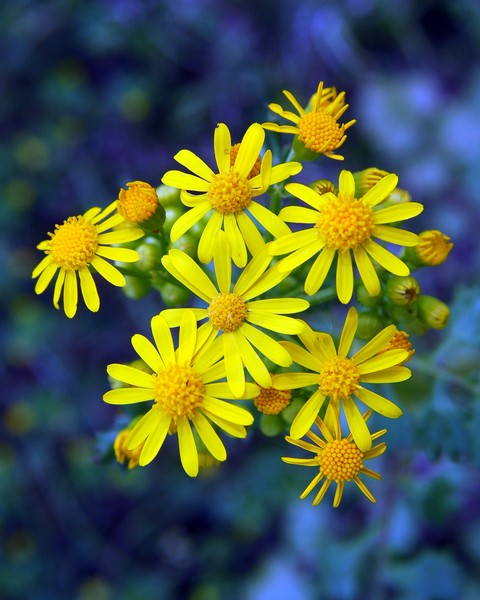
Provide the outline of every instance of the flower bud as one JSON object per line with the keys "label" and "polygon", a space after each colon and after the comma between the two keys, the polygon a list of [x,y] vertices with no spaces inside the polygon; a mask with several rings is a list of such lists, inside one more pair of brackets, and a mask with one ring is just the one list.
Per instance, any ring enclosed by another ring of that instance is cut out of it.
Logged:
{"label": "flower bud", "polygon": [[421,295],[417,301],[419,318],[429,327],[435,329],[443,329],[448,323],[450,315],[450,311],[447,305],[440,300],[432,296],[426,295]]}
{"label": "flower bud", "polygon": [[150,236],[141,241],[142,242],[136,249],[139,254],[140,258],[135,267],[144,272],[147,272],[155,270],[161,267],[161,259],[164,253],[163,251],[162,244],[157,238]]}
{"label": "flower bud", "polygon": [[409,339],[409,334],[406,332],[401,330],[397,330],[394,335],[390,341],[386,346],[379,354],[381,354],[390,350],[407,350],[408,354],[407,358],[402,362],[402,364],[408,361],[413,355],[415,351]]}
{"label": "flower bud", "polygon": [[136,448],[132,450],[128,450],[126,442],[131,430],[139,419],[139,416],[130,423],[128,427],[119,432],[116,437],[113,444],[113,448],[115,455],[117,461],[122,464],[126,461],[128,461],[127,465],[129,470],[139,466],[139,458],[144,445],[144,441]]}
{"label": "flower bud", "polygon": [[405,249],[405,257],[409,263],[414,267],[431,266],[436,266],[442,264],[447,258],[454,245],[448,236],[437,230],[428,230],[419,234],[419,241],[417,245]]}
{"label": "flower bud", "polygon": [[165,219],[165,209],[160,205],[155,188],[147,183],[141,181],[127,182],[127,189],[120,189],[117,204],[117,210],[123,216],[126,221],[141,224],[143,229],[153,231],[161,228]]}
{"label": "flower bud", "polygon": [[332,181],[325,179],[320,179],[309,184],[309,187],[316,191],[320,195],[330,192],[336,195],[338,194],[338,190],[336,186]]}
{"label": "flower bud", "polygon": [[358,326],[355,335],[358,339],[365,340],[369,340],[371,339],[384,328],[384,323],[380,316],[374,311],[367,310],[359,313],[358,318]]}
{"label": "flower bud", "polygon": [[151,285],[150,281],[148,277],[140,277],[125,275],[126,285],[122,289],[123,293],[129,298],[135,300],[140,299],[144,297],[149,293],[151,289]]}
{"label": "flower bud", "polygon": [[379,294],[376,296],[371,296],[363,284],[359,284],[356,288],[356,296],[359,303],[364,306],[370,308],[375,307],[380,301],[383,295]]}
{"label": "flower bud", "polygon": [[412,276],[392,276],[388,281],[386,287],[386,293],[391,302],[396,305],[405,305],[412,304],[418,297],[420,293],[420,287],[417,280]]}
{"label": "flower bud", "polygon": [[389,172],[373,167],[357,172],[353,173],[355,183],[356,197],[361,197],[379,181],[384,177],[389,174]]}
{"label": "flower bud", "polygon": [[180,194],[180,190],[163,184],[161,184],[155,189],[156,193],[159,203],[165,208],[172,206],[181,206]]}
{"label": "flower bud", "polygon": [[396,324],[401,323],[408,324],[409,331],[411,331],[410,323],[414,320],[417,316],[418,311],[416,303],[405,305],[395,305],[391,306],[390,311],[392,319]]}

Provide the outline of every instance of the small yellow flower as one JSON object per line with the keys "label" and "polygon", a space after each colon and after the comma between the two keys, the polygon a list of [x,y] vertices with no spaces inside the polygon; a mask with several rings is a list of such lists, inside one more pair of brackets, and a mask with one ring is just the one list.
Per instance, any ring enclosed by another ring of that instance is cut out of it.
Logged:
{"label": "small yellow flower", "polygon": [[346,305],[352,297],[354,284],[352,253],[361,278],[369,294],[376,297],[382,288],[371,258],[387,270],[398,275],[409,275],[409,269],[403,261],[372,238],[377,238],[385,242],[406,246],[417,245],[418,235],[386,224],[414,217],[423,211],[423,204],[412,202],[375,210],[389,195],[396,186],[398,179],[395,174],[386,175],[361,198],[356,198],[353,174],[345,169],[339,175],[339,194],[327,193],[320,195],[306,185],[297,183],[287,184],[286,190],[308,204],[310,208],[290,206],[283,208],[279,215],[284,221],[305,225],[305,229],[294,232],[272,242],[268,251],[273,255],[292,253],[278,264],[281,270],[290,271],[317,255],[305,280],[305,292],[310,295],[316,293],[323,284],[335,257],[337,257],[336,278],[336,289],[339,300]]}
{"label": "small yellow flower", "polygon": [[420,264],[426,266],[436,266],[442,264],[448,257],[453,247],[453,243],[450,241],[450,237],[437,230],[428,230],[419,234],[419,242],[414,249]]}
{"label": "small yellow flower", "polygon": [[278,375],[274,374],[271,376],[272,380],[272,384],[268,387],[261,387],[258,395],[254,399],[254,404],[259,412],[269,415],[276,415],[280,413],[290,405],[292,398],[292,390],[278,389],[275,384],[277,376]]}
{"label": "small yellow flower", "polygon": [[412,344],[409,339],[409,334],[406,332],[401,330],[397,330],[392,338],[385,348],[379,352],[379,354],[383,353],[387,351],[395,349],[400,349],[405,350],[409,353],[406,358],[402,364],[408,361],[415,354],[415,350]]}
{"label": "small yellow flower", "polygon": [[[221,381],[225,376],[225,364],[211,344],[212,338],[201,329],[197,329],[196,318],[190,310],[183,315],[180,325],[178,349],[175,349],[171,331],[165,319],[157,314],[150,322],[155,345],[142,335],[137,334],[132,337],[132,345],[141,358],[152,370],[152,374],[124,364],[110,364],[106,369],[110,376],[130,386],[108,391],[102,396],[105,402],[117,405],[122,405],[154,400],[153,406],[133,427],[124,443],[128,452],[137,449],[142,445],[138,465],[143,466],[151,462],[159,452],[168,433],[177,434],[181,463],[186,473],[194,478],[198,473],[199,465],[198,450],[192,430],[192,424],[205,447],[218,461],[224,461],[227,455],[224,445],[210,421],[231,435],[240,438],[247,436],[245,426],[252,424],[253,418],[250,412],[226,400],[231,400],[231,392],[227,383]],[[248,399],[257,395],[259,387],[248,382],[240,399]]]}
{"label": "small yellow flower", "polygon": [[[384,453],[386,449],[385,441],[372,447],[372,442],[384,434],[386,429],[375,432],[370,437],[370,450],[362,451],[354,441],[351,434],[343,438],[338,411],[334,404],[330,404],[327,409],[324,422],[320,417],[315,418],[315,423],[324,439],[310,429],[306,434],[310,441],[293,439],[286,436],[288,442],[314,454],[314,458],[304,458],[282,457],[283,461],[289,464],[314,467],[318,469],[318,473],[299,497],[303,500],[323,479],[324,481],[312,504],[317,506],[324,497],[332,482],[336,482],[336,489],[333,501],[333,507],[338,507],[342,498],[345,482],[353,481],[371,502],[376,502],[374,497],[359,477],[360,473],[378,480],[382,477],[376,472],[364,467],[364,461],[374,458]],[[366,422],[373,411],[367,410],[361,418]]]}
{"label": "small yellow flower", "polygon": [[[270,150],[266,151],[261,160],[258,174],[258,158],[264,142],[265,134],[258,122],[249,127],[238,147],[232,146],[230,133],[226,124],[220,123],[214,131],[214,150],[218,173],[214,172],[204,161],[189,150],[182,150],[175,155],[174,159],[194,174],[173,170],[169,171],[161,178],[164,184],[181,190],[181,200],[190,210],[176,220],[171,229],[170,237],[173,243],[205,216],[209,215],[208,223],[202,233],[198,247],[198,256],[201,262],[209,264],[213,255],[213,241],[217,232],[222,229],[226,232],[232,251],[233,260],[237,266],[244,267],[247,261],[247,249],[253,257],[264,245],[263,237],[258,229],[257,222],[274,237],[280,237],[290,232],[288,226],[275,214],[254,199],[264,193],[270,185],[278,183],[299,172],[302,167],[297,161],[272,166],[272,155]],[[232,162],[232,147],[235,158]]]}
{"label": "small yellow flower", "polygon": [[349,104],[345,104],[345,91],[337,95],[334,88],[323,88],[323,82],[320,82],[317,89],[306,110],[300,104],[291,92],[284,90],[284,94],[294,107],[298,114],[283,109],[280,105],[272,103],[268,106],[273,112],[295,124],[293,125],[281,125],[271,122],[262,123],[264,129],[277,132],[293,134],[297,137],[298,141],[306,150],[316,154],[323,154],[332,159],[343,160],[343,156],[333,153],[343,144],[346,139],[345,131],[357,121],[353,120],[340,125],[338,121],[348,108]]}
{"label": "small yellow flower", "polygon": [[129,427],[120,431],[117,435],[113,444],[113,448],[117,461],[122,465],[126,460],[128,461],[127,465],[129,470],[136,468],[139,464],[140,455],[143,448],[143,444],[132,450],[128,449],[126,442],[131,430]]}
{"label": "small yellow flower", "polygon": [[[303,329],[303,323],[298,319],[287,316],[307,309],[310,305],[306,300],[297,298],[284,298],[254,299],[271,289],[286,277],[274,267],[267,269],[271,260],[266,248],[255,256],[242,271],[232,289],[232,264],[229,244],[224,233],[219,231],[215,241],[213,261],[217,286],[191,257],[181,251],[173,249],[162,259],[163,266],[177,279],[208,305],[204,308],[194,308],[197,320],[207,319],[206,327],[217,336],[216,343],[220,345],[226,362],[227,380],[235,396],[242,395],[245,384],[244,366],[248,370],[254,380],[263,387],[271,386],[271,375],[258,353],[265,356],[277,365],[286,366],[291,365],[291,357],[278,341],[262,332],[261,328],[285,334],[295,335]],[[186,309],[167,309],[161,312],[171,326],[177,325]]]}
{"label": "small yellow flower", "polygon": [[127,221],[135,223],[143,223],[152,217],[156,212],[159,205],[159,202],[155,188],[147,183],[141,181],[127,182],[127,189],[120,189],[117,204],[117,210],[124,218]]}
{"label": "small yellow flower", "polygon": [[58,310],[60,297],[63,290],[63,302],[65,314],[71,319],[76,313],[78,300],[78,288],[77,273],[79,278],[82,295],[88,309],[94,312],[98,311],[100,302],[96,286],[90,268],[95,270],[113,285],[122,287],[126,285],[125,277],[105,259],[124,262],[136,262],[139,258],[138,252],[130,249],[110,246],[137,240],[145,234],[141,229],[129,228],[108,232],[106,231],[124,222],[124,218],[117,212],[109,217],[116,207],[116,200],[103,210],[96,207],[90,209],[83,215],[70,217],[60,225],[56,225],[54,233],[49,233],[50,239],[41,242],[36,248],[43,251],[46,255],[33,271],[32,278],[39,277],[34,289],[37,294],[42,294],[58,272],[53,295],[53,304]]}
{"label": "small yellow flower", "polygon": [[295,439],[301,438],[310,429],[327,397],[336,407],[343,406],[346,418],[356,444],[364,452],[371,448],[371,436],[352,395],[373,410],[389,418],[398,418],[402,413],[401,409],[391,401],[363,386],[364,383],[390,383],[404,381],[411,376],[410,370],[402,365],[409,353],[402,349],[389,350],[379,355],[395,334],[396,328],[394,324],[386,327],[351,357],[347,356],[353,342],[358,325],[358,311],[352,306],[347,315],[337,350],[331,336],[325,333],[316,333],[306,325],[299,337],[305,348],[289,341],[281,342],[291,355],[294,362],[305,368],[306,372],[278,374],[276,378],[276,388],[281,389],[296,389],[308,386],[317,386],[316,390],[298,412],[291,425],[290,436]]}

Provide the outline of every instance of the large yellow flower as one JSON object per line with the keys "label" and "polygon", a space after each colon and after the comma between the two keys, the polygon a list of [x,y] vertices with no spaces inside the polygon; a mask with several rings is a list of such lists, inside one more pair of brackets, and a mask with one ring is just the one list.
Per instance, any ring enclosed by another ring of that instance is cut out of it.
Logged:
{"label": "large yellow flower", "polygon": [[76,314],[78,299],[78,288],[77,273],[79,278],[82,295],[88,309],[94,312],[98,311],[100,304],[98,292],[90,268],[91,267],[113,285],[123,287],[126,283],[125,277],[112,265],[103,259],[125,262],[133,262],[139,259],[138,253],[132,249],[109,246],[133,241],[143,236],[145,232],[136,228],[128,228],[107,232],[107,230],[122,223],[125,219],[117,212],[109,217],[116,208],[116,200],[103,210],[97,207],[92,208],[82,215],[70,217],[60,225],[56,225],[54,233],[49,233],[50,239],[41,242],[36,248],[44,251],[46,255],[33,271],[32,278],[39,277],[34,290],[38,294],[43,293],[58,271],[53,294],[53,304],[58,310],[60,297],[63,290],[63,304],[65,313],[70,319]]}
{"label": "large yellow flower", "polygon": [[286,186],[288,192],[307,203],[310,208],[289,206],[282,209],[279,216],[288,222],[306,225],[304,229],[289,234],[271,243],[268,251],[274,255],[292,253],[278,264],[280,269],[290,271],[316,255],[305,281],[305,292],[310,295],[316,293],[323,284],[335,257],[337,257],[336,288],[339,300],[343,303],[348,303],[353,295],[354,279],[351,252],[361,278],[369,294],[376,297],[381,289],[379,278],[372,263],[372,259],[388,271],[397,275],[408,275],[410,271],[406,264],[395,255],[372,238],[377,238],[385,242],[405,246],[413,246],[418,243],[418,235],[386,224],[413,218],[422,212],[423,205],[416,202],[407,202],[378,210],[374,209],[383,202],[396,187],[398,179],[394,173],[385,176],[360,198],[355,198],[355,184],[353,175],[350,171],[342,170],[339,177],[339,194],[329,192],[320,195],[305,184],[293,183]]}
{"label": "large yellow flower", "polygon": [[389,418],[398,418],[402,413],[401,409],[389,400],[365,387],[361,384],[380,383],[391,383],[407,380],[411,375],[410,369],[400,365],[408,358],[408,350],[398,349],[389,350],[379,354],[396,334],[395,324],[386,327],[352,356],[348,357],[358,325],[358,312],[353,306],[348,312],[337,350],[330,334],[313,332],[306,324],[299,337],[307,349],[288,341],[280,342],[288,350],[294,362],[305,368],[307,372],[278,374],[275,381],[277,389],[296,389],[308,386],[317,386],[316,390],[298,412],[291,425],[290,436],[295,439],[301,438],[312,425],[326,399],[339,408],[342,403],[348,424],[356,444],[364,453],[371,448],[371,437],[366,424],[352,396],[356,398],[373,410]]}
{"label": "large yellow flower", "polygon": [[213,242],[216,232],[223,228],[227,235],[232,249],[232,256],[236,266],[243,267],[247,261],[247,248],[253,257],[264,245],[264,240],[257,227],[256,221],[275,238],[291,233],[289,227],[275,214],[254,199],[265,192],[271,184],[278,183],[299,172],[302,167],[300,163],[292,162],[272,166],[272,154],[268,149],[261,160],[260,173],[252,176],[251,171],[257,161],[264,142],[265,134],[258,122],[250,126],[244,136],[239,146],[232,151],[231,137],[228,127],[221,122],[215,129],[214,140],[214,150],[218,173],[214,172],[204,161],[189,150],[182,150],[175,155],[175,160],[191,171],[194,175],[175,170],[169,171],[161,178],[164,184],[181,190],[181,200],[190,210],[176,220],[171,230],[171,242],[175,241],[207,214],[209,219],[201,236],[198,248],[198,256],[201,262],[209,263],[213,255]]}
{"label": "large yellow flower", "polygon": [[[355,443],[351,434],[346,437],[342,435],[339,413],[334,404],[330,404],[327,409],[325,419],[316,418],[315,423],[323,436],[324,440],[310,429],[306,434],[310,441],[292,439],[291,437],[285,437],[288,442],[314,454],[313,458],[304,458],[282,457],[283,461],[289,464],[314,467],[320,470],[300,496],[302,500],[312,491],[315,486],[325,479],[313,502],[313,506],[319,504],[333,481],[337,484],[333,502],[333,507],[338,507],[342,498],[345,482],[352,480],[372,503],[376,501],[374,497],[359,477],[360,473],[378,480],[382,477],[376,472],[364,467],[364,461],[374,458],[384,453],[386,449],[385,441],[363,452]],[[386,433],[386,428],[371,435],[371,442]],[[369,410],[362,417],[365,423],[373,411]]]}
{"label": "large yellow flower", "polygon": [[[196,318],[190,310],[183,315],[180,325],[178,349],[175,349],[170,328],[164,318],[158,315],[152,318],[151,325],[155,346],[144,336],[137,334],[132,337],[132,345],[138,354],[152,370],[151,374],[137,368],[121,364],[110,364],[107,368],[108,375],[130,386],[108,391],[102,396],[105,402],[117,405],[122,405],[154,400],[153,406],[133,427],[124,443],[126,449],[132,451],[142,446],[138,460],[140,467],[150,463],[160,451],[168,432],[177,433],[181,463],[186,473],[192,477],[198,474],[198,451],[191,425],[215,460],[224,461],[226,457],[226,448],[210,421],[234,437],[246,437],[246,426],[252,424],[253,416],[245,409],[228,402],[232,396],[228,383],[221,381],[225,376],[225,364],[211,344],[212,338],[204,328],[197,329]],[[248,399],[258,395],[258,386],[248,383],[240,399]]]}
{"label": "large yellow flower", "polygon": [[[274,266],[267,270],[272,259],[265,248],[255,256],[242,271],[232,289],[232,266],[230,248],[224,232],[219,232],[215,240],[213,260],[217,286],[193,259],[180,250],[172,249],[162,260],[163,265],[176,278],[207,304],[207,308],[195,308],[194,312],[198,320],[208,319],[206,326],[210,332],[220,333],[216,341],[222,348],[222,353],[225,357],[227,379],[235,396],[242,395],[245,387],[244,366],[261,387],[271,387],[271,375],[256,350],[278,365],[289,366],[292,361],[288,352],[280,343],[261,331],[259,327],[285,334],[296,334],[303,330],[303,321],[285,315],[297,313],[309,308],[307,300],[295,298],[283,298],[252,300],[274,287],[286,276]],[[161,312],[171,326],[178,324],[186,309],[167,309]]]}
{"label": "large yellow flower", "polygon": [[303,108],[291,92],[284,90],[284,94],[294,107],[298,114],[283,109],[280,105],[272,103],[268,106],[273,112],[295,124],[293,125],[281,125],[271,122],[262,123],[263,129],[284,133],[294,134],[299,143],[307,150],[315,154],[323,154],[332,159],[343,160],[343,156],[333,153],[343,144],[346,139],[345,131],[357,121],[353,120],[340,125],[338,121],[348,108],[349,104],[345,104],[345,92],[337,94],[335,88],[323,88],[323,82],[319,82],[316,94],[312,98],[307,109]]}

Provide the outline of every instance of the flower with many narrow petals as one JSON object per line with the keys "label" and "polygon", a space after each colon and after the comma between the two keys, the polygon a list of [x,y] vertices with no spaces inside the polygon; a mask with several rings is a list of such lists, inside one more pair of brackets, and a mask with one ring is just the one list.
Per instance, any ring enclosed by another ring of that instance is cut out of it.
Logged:
{"label": "flower with many narrow petals", "polygon": [[175,170],[168,171],[161,180],[164,184],[181,190],[181,200],[190,210],[178,218],[171,230],[171,241],[174,242],[207,214],[208,221],[202,233],[198,247],[198,256],[201,262],[209,264],[213,255],[213,241],[217,232],[224,229],[230,243],[233,260],[237,266],[244,267],[247,261],[247,247],[252,257],[262,248],[265,242],[257,226],[257,222],[275,238],[288,234],[291,230],[279,217],[254,199],[264,193],[270,185],[278,183],[299,172],[302,167],[297,161],[272,166],[272,155],[270,150],[266,151],[258,166],[260,152],[264,142],[265,134],[259,123],[251,124],[239,145],[232,146],[230,132],[225,124],[221,123],[215,128],[214,141],[214,150],[218,173],[214,172],[204,161],[189,150],[182,150],[174,156],[175,160],[194,174],[190,174]]}
{"label": "flower with many narrow petals", "polygon": [[63,290],[63,304],[65,313],[70,319],[76,314],[78,299],[78,275],[83,298],[88,309],[94,312],[98,311],[100,304],[98,292],[90,268],[95,270],[113,285],[121,287],[126,285],[126,280],[121,272],[104,259],[125,262],[134,262],[140,259],[138,253],[132,249],[110,246],[133,241],[143,236],[145,232],[136,228],[126,228],[108,232],[108,230],[124,222],[124,217],[117,212],[112,215],[116,208],[116,200],[103,210],[97,207],[92,208],[82,215],[69,217],[60,225],[56,225],[54,233],[49,233],[50,239],[43,241],[36,247],[47,254],[33,271],[32,278],[39,277],[34,289],[37,294],[43,293],[58,271],[53,294],[53,304],[58,310],[60,297]]}
{"label": "flower with many narrow petals", "polygon": [[358,325],[358,311],[352,306],[347,315],[337,350],[330,334],[313,332],[307,325],[299,336],[305,348],[289,341],[281,342],[291,355],[294,362],[305,368],[307,372],[278,374],[276,378],[276,386],[281,389],[296,389],[314,385],[318,388],[297,413],[291,425],[290,436],[295,439],[301,438],[311,427],[326,399],[338,407],[342,406],[355,443],[364,452],[371,448],[371,437],[364,419],[354,400],[353,396],[373,410],[389,418],[398,418],[402,413],[401,409],[391,401],[363,386],[363,384],[400,382],[408,379],[412,372],[401,364],[409,357],[406,349],[392,349],[379,354],[392,339],[396,331],[395,325],[387,326],[352,356],[348,357]]}
{"label": "flower with many narrow petals", "polygon": [[343,160],[343,156],[334,153],[346,140],[345,131],[357,121],[353,120],[340,125],[338,121],[348,108],[349,104],[345,104],[345,91],[337,94],[335,88],[323,88],[323,82],[320,82],[316,92],[311,99],[308,108],[304,109],[292,93],[286,90],[282,91],[299,114],[283,109],[280,105],[272,103],[268,106],[273,112],[295,124],[293,125],[281,125],[271,122],[262,123],[263,129],[284,133],[294,134],[300,145],[314,155],[323,154],[331,159]]}
{"label": "flower with many narrow petals", "polygon": [[320,195],[308,186],[297,183],[287,184],[286,190],[309,205],[309,208],[289,206],[282,209],[279,216],[288,222],[305,225],[304,229],[289,234],[271,243],[268,250],[274,255],[290,254],[279,263],[279,269],[290,271],[316,255],[305,281],[305,292],[310,295],[316,293],[323,284],[335,257],[337,257],[336,288],[339,300],[343,303],[348,303],[352,297],[354,286],[352,252],[359,274],[370,296],[379,295],[381,288],[380,281],[371,259],[395,275],[408,275],[411,271],[402,260],[373,239],[404,246],[414,246],[419,241],[416,234],[385,224],[415,217],[423,211],[423,205],[413,201],[376,210],[396,186],[398,179],[394,173],[381,178],[362,198],[356,198],[354,177],[350,171],[342,170],[339,177],[339,193],[335,194],[330,192]]}
{"label": "flower with many narrow petals", "polygon": [[[384,434],[386,429],[380,430],[370,435],[370,450],[363,451],[357,446],[351,434],[344,438],[342,434],[339,413],[335,405],[331,403],[327,409],[324,421],[319,416],[314,421],[324,439],[310,429],[306,434],[310,441],[286,437],[287,442],[314,454],[311,458],[282,457],[283,461],[289,464],[318,468],[318,473],[299,497],[303,500],[321,481],[325,480],[313,501],[313,505],[318,505],[324,497],[332,482],[337,483],[333,503],[334,508],[339,506],[344,490],[345,482],[353,481],[371,502],[376,502],[374,497],[360,478],[360,473],[378,480],[382,477],[376,472],[364,467],[364,461],[374,458],[384,453],[386,449],[385,441],[372,447],[372,442]],[[366,422],[373,411],[367,410],[361,418]]]}
{"label": "flower with many narrow petals", "polygon": [[[177,279],[207,304],[206,308],[194,308],[197,320],[208,319],[205,325],[218,336],[216,342],[221,345],[226,364],[227,379],[235,396],[241,396],[245,386],[244,366],[261,387],[269,387],[271,383],[270,373],[257,351],[276,364],[287,367],[291,364],[291,357],[285,348],[277,341],[258,328],[264,328],[278,333],[296,335],[304,329],[303,321],[287,316],[307,309],[310,305],[306,300],[297,298],[273,298],[254,300],[259,296],[271,289],[285,278],[286,273],[282,273],[274,266],[268,269],[271,259],[266,247],[255,256],[242,271],[232,289],[232,264],[229,244],[225,232],[219,232],[215,239],[213,262],[217,286],[191,257],[179,250],[173,248],[162,260],[164,267]],[[178,324],[186,309],[165,309],[161,313],[171,325]]]}
{"label": "flower with many narrow petals", "polygon": [[[234,437],[242,438],[246,436],[245,426],[252,424],[254,418],[249,411],[230,402],[232,394],[227,383],[221,380],[225,378],[225,363],[212,345],[212,338],[204,327],[198,328],[194,314],[189,310],[181,317],[178,347],[175,349],[170,327],[164,318],[158,315],[151,320],[151,327],[155,345],[147,338],[139,334],[132,336],[132,345],[141,358],[151,368],[152,374],[124,364],[110,364],[106,370],[111,377],[130,386],[107,391],[102,398],[106,403],[122,405],[154,400],[153,404],[149,411],[133,426],[124,443],[126,449],[132,451],[142,446],[138,459],[139,466],[143,466],[151,462],[159,452],[169,432],[177,434],[181,463],[186,473],[193,477],[198,474],[199,466],[198,450],[192,429],[192,425],[205,447],[217,461],[224,461],[227,455],[225,447],[212,423]],[[258,395],[258,386],[247,382],[240,399],[249,399]]]}

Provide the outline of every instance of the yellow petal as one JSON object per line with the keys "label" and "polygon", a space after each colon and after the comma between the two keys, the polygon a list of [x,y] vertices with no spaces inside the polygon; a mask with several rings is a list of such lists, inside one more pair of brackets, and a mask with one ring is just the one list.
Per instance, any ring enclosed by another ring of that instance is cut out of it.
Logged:
{"label": "yellow petal", "polygon": [[263,145],[265,137],[265,133],[260,124],[254,123],[247,130],[241,142],[235,161],[235,170],[239,172],[239,174],[246,178],[250,172],[258,157]]}
{"label": "yellow petal", "polygon": [[100,305],[100,301],[97,289],[92,275],[87,267],[78,270],[80,282],[82,295],[86,305],[89,310],[93,312],[98,312]]}
{"label": "yellow petal", "polygon": [[[191,282],[187,287],[193,291],[192,284],[201,292],[201,297],[209,302],[218,295],[218,291],[209,277],[193,259],[183,251],[174,249],[169,251],[168,257],[170,258],[171,263],[175,268],[183,277],[184,281]],[[164,266],[168,269],[168,263],[164,261]]]}
{"label": "yellow petal", "polygon": [[353,175],[350,171],[346,170],[341,170],[339,177],[339,192],[346,196],[350,196],[355,197],[355,181]]}
{"label": "yellow petal", "polygon": [[418,235],[409,231],[383,225],[379,225],[374,228],[372,235],[373,236],[389,243],[405,246],[415,246],[419,241]]}
{"label": "yellow petal", "polygon": [[188,211],[179,217],[174,223],[170,232],[170,238],[172,242],[176,241],[188,230],[194,225],[211,210],[210,202],[206,200]]}
{"label": "yellow petal", "polygon": [[352,264],[350,250],[338,251],[338,258],[336,274],[336,287],[338,298],[343,304],[347,304],[351,299],[353,292],[353,285],[354,281]]}
{"label": "yellow petal", "polygon": [[110,376],[119,381],[127,384],[143,388],[154,388],[155,380],[152,375],[133,367],[126,365],[115,363],[107,365],[107,372]]}
{"label": "yellow petal", "polygon": [[351,307],[348,312],[342,332],[338,347],[338,357],[346,357],[352,345],[357,328],[358,324],[358,313],[355,307]]}
{"label": "yellow petal", "polygon": [[113,260],[124,262],[133,262],[138,261],[140,257],[137,251],[130,249],[126,248],[108,247],[99,245],[96,252],[97,256]]}
{"label": "yellow petal", "polygon": [[291,425],[290,436],[294,439],[298,439],[304,436],[313,424],[325,399],[325,397],[317,390],[301,408],[295,417]]}
{"label": "yellow petal", "polygon": [[383,350],[392,338],[396,331],[396,326],[393,324],[386,327],[373,338],[358,351],[354,355],[351,359],[357,366],[382,350]]}
{"label": "yellow petal", "polygon": [[237,224],[242,236],[249,251],[252,256],[256,255],[263,247],[265,243],[263,238],[256,226],[244,211],[235,214]]}
{"label": "yellow petal", "polygon": [[121,388],[108,391],[103,395],[103,399],[106,403],[118,405],[122,405],[154,400],[154,390],[134,387],[130,388]]}
{"label": "yellow petal", "polygon": [[355,403],[351,397],[345,397],[343,401],[344,410],[348,425],[355,443],[362,452],[369,451],[372,445],[371,435],[364,419]]}
{"label": "yellow petal", "polygon": [[374,223],[377,225],[401,221],[412,218],[418,215],[423,211],[424,207],[422,204],[415,202],[409,202],[392,206],[374,212]]}
{"label": "yellow petal", "polygon": [[213,211],[209,218],[205,227],[201,235],[197,250],[199,259],[202,263],[207,264],[212,260],[213,254],[214,241],[223,224],[223,215],[217,211]]}
{"label": "yellow petal", "polygon": [[176,170],[171,170],[164,174],[161,180],[163,184],[169,186],[183,190],[183,189],[191,191],[202,192],[207,192],[211,183],[199,177]]}
{"label": "yellow petal", "polygon": [[220,461],[224,461],[227,456],[226,450],[224,445],[217,433],[207,420],[198,410],[193,416],[192,419],[194,426],[206,448],[211,453],[213,457]]}
{"label": "yellow petal", "polygon": [[281,218],[257,202],[252,200],[248,206],[248,210],[263,227],[275,237],[278,238],[289,234],[292,232]]}
{"label": "yellow petal", "polygon": [[132,336],[131,341],[133,347],[143,361],[156,373],[158,373],[164,370],[164,364],[157,350],[149,339],[140,334],[136,334]]}
{"label": "yellow petal", "polygon": [[227,172],[230,168],[231,137],[229,129],[225,124],[219,123],[216,128],[214,134],[214,153],[219,172]]}
{"label": "yellow petal", "polygon": [[266,334],[245,322],[244,322],[238,332],[239,335],[243,334],[263,355],[276,364],[287,367],[291,365],[292,361],[291,357],[287,350],[281,346],[278,342]]}
{"label": "yellow petal", "polygon": [[241,354],[239,352],[233,333],[223,333],[222,337],[224,348],[225,364],[227,380],[232,390],[233,396],[238,397],[244,393],[245,387],[245,379],[244,368]]}
{"label": "yellow petal", "polygon": [[356,390],[354,394],[361,401],[374,411],[388,418],[397,418],[402,415],[402,411],[399,407],[389,400],[378,394],[368,389],[360,387]]}
{"label": "yellow petal", "polygon": [[390,272],[396,275],[405,276],[409,275],[410,270],[405,263],[396,256],[372,240],[368,240],[363,243],[364,250],[365,248],[369,255],[383,267]]}
{"label": "yellow petal", "polygon": [[67,317],[71,318],[75,315],[77,310],[78,296],[78,286],[77,282],[76,271],[71,270],[67,270],[65,276],[65,282],[64,286],[63,295],[64,310]]}
{"label": "yellow petal", "polygon": [[[151,320],[151,327],[154,340],[161,358],[164,365],[173,365],[176,363],[175,358],[175,351],[171,331],[165,318],[161,315],[156,315]],[[178,321],[180,325],[181,316]]]}
{"label": "yellow petal", "polygon": [[368,255],[362,246],[358,246],[353,252],[356,265],[363,283],[368,293],[372,296],[376,296],[380,293],[381,289],[380,281],[377,273]]}
{"label": "yellow petal", "polygon": [[171,417],[166,415],[162,415],[154,429],[150,433],[146,441],[139,458],[139,464],[142,466],[149,464],[157,455],[163,444],[170,427]]}
{"label": "yellow petal", "polygon": [[124,276],[119,270],[99,256],[95,256],[92,261],[91,264],[101,276],[114,286],[122,287],[126,285],[126,281]]}
{"label": "yellow petal", "polygon": [[197,477],[199,467],[198,462],[198,452],[189,421],[186,417],[180,416],[177,420],[177,429],[180,457],[182,465],[185,471],[190,477]]}
{"label": "yellow petal", "polygon": [[397,175],[391,173],[380,179],[372,188],[371,187],[361,199],[372,207],[378,204],[387,198],[397,185],[398,181]]}
{"label": "yellow petal", "polygon": [[309,295],[315,294],[322,286],[329,271],[337,250],[329,248],[324,248],[314,262],[305,280],[305,292]]}
{"label": "yellow petal", "polygon": [[183,166],[202,179],[211,182],[214,176],[214,173],[210,167],[198,156],[189,150],[182,149],[174,157],[175,160]]}
{"label": "yellow petal", "polygon": [[226,214],[224,217],[224,229],[230,245],[232,258],[234,263],[241,268],[245,266],[247,262],[247,252],[245,242],[238,227],[234,214]]}

